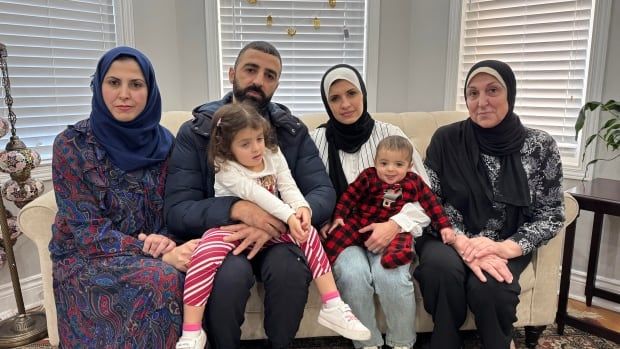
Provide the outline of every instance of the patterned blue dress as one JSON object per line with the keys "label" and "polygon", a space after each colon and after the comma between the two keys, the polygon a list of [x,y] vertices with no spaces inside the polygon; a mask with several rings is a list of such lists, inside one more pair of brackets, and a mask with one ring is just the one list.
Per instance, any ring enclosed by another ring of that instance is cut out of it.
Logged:
{"label": "patterned blue dress", "polygon": [[140,232],[167,235],[163,219],[163,195],[167,168],[166,163],[131,172],[124,172],[111,162],[94,137],[88,119],[69,127],[56,138],[53,150],[53,181],[58,210],[53,227],[53,236],[49,247],[53,263],[54,290],[57,308],[61,348],[173,348],[181,330],[182,292],[184,275],[172,266],[142,252],[143,243],[136,238]]}

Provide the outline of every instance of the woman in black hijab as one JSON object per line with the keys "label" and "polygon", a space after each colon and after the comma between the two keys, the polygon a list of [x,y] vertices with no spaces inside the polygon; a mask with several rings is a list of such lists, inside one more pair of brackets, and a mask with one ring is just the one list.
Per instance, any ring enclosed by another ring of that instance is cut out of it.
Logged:
{"label": "woman in black hijab", "polygon": [[468,306],[472,310],[484,348],[509,348],[520,294],[519,277],[531,259],[531,252],[554,237],[562,225],[564,214],[560,155],[555,141],[544,131],[524,127],[514,109],[516,93],[516,78],[507,64],[489,59],[475,64],[468,73],[465,86],[465,99],[469,113],[469,119],[439,128],[431,139],[425,162],[433,191],[439,196],[457,231],[456,242],[451,245],[443,244],[434,232],[426,232],[415,244],[421,262],[413,274],[420,284],[426,310],[434,317],[434,327],[430,348],[460,348],[461,343],[458,330],[465,320]]}
{"label": "woman in black hijab", "polygon": [[[378,295],[387,323],[386,344],[394,348],[411,348],[415,341],[415,309],[414,288],[409,264],[393,269],[385,269],[380,262],[383,249],[401,232],[410,232],[414,237],[421,235],[422,230],[430,221],[419,204],[406,204],[401,211],[386,222],[368,225],[359,231],[370,234],[365,246],[349,246],[339,255],[333,266],[333,272],[342,297],[347,302],[363,324],[371,331],[372,337],[367,341],[352,341],[356,348],[379,348],[383,346],[384,340],[377,325],[374,295]],[[373,119],[367,110],[367,95],[363,80],[357,69],[345,64],[338,64],[327,70],[321,81],[322,98],[330,120],[312,132],[311,136],[315,142],[339,197],[363,170],[374,165],[375,154],[378,143],[387,136],[396,135],[407,137],[401,129],[393,125]],[[428,179],[420,156],[414,147],[412,169],[428,184]],[[321,229],[323,235],[327,229]]]}

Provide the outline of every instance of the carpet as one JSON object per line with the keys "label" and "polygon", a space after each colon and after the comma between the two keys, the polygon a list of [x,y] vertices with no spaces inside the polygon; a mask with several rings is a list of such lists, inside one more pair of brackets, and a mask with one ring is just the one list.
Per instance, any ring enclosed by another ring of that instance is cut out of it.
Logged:
{"label": "carpet", "polygon": [[[560,336],[557,333],[555,325],[551,325],[546,328],[541,337],[537,348],[542,349],[620,349],[620,345],[602,338],[594,336],[569,326],[565,327],[564,335]],[[353,348],[351,341],[340,337],[322,337],[316,338],[295,339],[290,348],[297,349],[317,349],[321,348],[340,349],[349,349]],[[463,333],[464,341],[464,349],[477,349],[482,348],[478,337],[475,331],[468,331]],[[256,340],[254,341],[242,341],[241,349],[255,349],[264,348],[264,341]],[[417,349],[422,349],[427,347],[429,339],[429,333],[423,333],[418,336],[418,340],[414,348]],[[515,342],[518,348],[525,348],[523,343],[525,337],[523,329],[517,329],[514,336]],[[18,348],[38,349],[50,348],[49,344],[39,343],[23,346]]]}
{"label": "carpet", "polygon": [[[557,334],[556,325],[549,325],[545,330],[541,336],[537,348],[542,349],[620,349],[620,345],[602,338],[594,336],[569,326],[565,327],[564,335],[561,336]],[[340,337],[322,337],[318,338],[297,339],[292,343],[291,348],[300,349],[316,349],[320,348],[341,349],[349,349],[353,348],[351,341]],[[464,349],[477,349],[482,348],[480,341],[475,331],[467,331],[463,333],[464,343]],[[423,333],[418,335],[418,339],[414,348],[419,349],[427,348],[430,337],[430,333]],[[242,341],[241,349],[255,349],[264,348],[264,341]],[[516,329],[514,337],[517,348],[526,348],[524,344],[525,336],[523,329]]]}

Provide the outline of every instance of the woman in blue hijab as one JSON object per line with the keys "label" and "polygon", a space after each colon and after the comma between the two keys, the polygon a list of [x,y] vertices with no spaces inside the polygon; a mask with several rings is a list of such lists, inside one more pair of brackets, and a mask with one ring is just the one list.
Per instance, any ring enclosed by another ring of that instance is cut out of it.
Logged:
{"label": "woman in blue hijab", "polygon": [[70,126],[56,137],[53,148],[52,174],[58,210],[53,227],[53,236],[49,247],[53,263],[54,290],[58,316],[60,347],[123,348],[171,348],[176,343],[181,327],[183,272],[195,245],[194,241],[178,246],[169,238],[163,219],[163,199],[168,155],[174,142],[171,133],[159,124],[161,116],[161,99],[152,66],[147,57],[133,48],[117,47],[105,53],[98,63],[91,87],[93,92],[91,117]]}

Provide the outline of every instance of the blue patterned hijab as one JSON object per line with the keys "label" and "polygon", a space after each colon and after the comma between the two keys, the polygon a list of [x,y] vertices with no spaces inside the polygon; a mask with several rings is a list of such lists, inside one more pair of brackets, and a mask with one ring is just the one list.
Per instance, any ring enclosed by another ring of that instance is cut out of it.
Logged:
{"label": "blue patterned hijab", "polygon": [[[161,99],[152,65],[146,56],[139,51],[133,48],[121,46],[110,50],[102,56],[98,63],[92,83],[93,94],[90,121],[91,127],[96,139],[105,150],[113,163],[124,171],[132,171],[154,165],[166,159],[173,142],[173,136],[169,131],[160,125],[161,113]],[[148,97],[145,108],[133,121],[123,122],[116,120],[106,106],[102,94],[102,86],[104,78],[112,63],[120,57],[129,57],[135,60],[140,67],[146,81],[148,92]]]}

